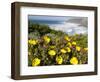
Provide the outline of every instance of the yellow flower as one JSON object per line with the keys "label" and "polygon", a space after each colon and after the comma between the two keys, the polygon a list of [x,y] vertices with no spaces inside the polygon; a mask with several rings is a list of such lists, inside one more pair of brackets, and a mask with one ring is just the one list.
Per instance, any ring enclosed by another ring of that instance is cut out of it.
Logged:
{"label": "yellow flower", "polygon": [[71,52],[71,50],[68,46],[66,49],[67,49],[67,52]]}
{"label": "yellow flower", "polygon": [[37,58],[36,58],[32,60],[32,66],[38,66],[40,64],[41,60]]}
{"label": "yellow flower", "polygon": [[70,60],[70,63],[74,65],[78,64],[78,59],[76,57],[72,57]]}
{"label": "yellow flower", "polygon": [[57,56],[56,59],[57,64],[62,64],[63,62],[63,58],[61,56]]}
{"label": "yellow flower", "polygon": [[63,53],[64,53],[68,52],[64,49],[59,50]]}
{"label": "yellow flower", "polygon": [[55,48],[57,46],[50,46],[50,48]]}
{"label": "yellow flower", "polygon": [[72,45],[76,45],[76,42],[72,42]]}
{"label": "yellow flower", "polygon": [[78,46],[76,46],[76,50],[79,51],[82,49]]}
{"label": "yellow flower", "polygon": [[64,40],[70,41],[69,37],[67,36],[63,37],[66,39]]}
{"label": "yellow flower", "polygon": [[36,40],[31,40],[33,39],[29,40],[28,39],[28,43],[32,45],[35,45],[39,42]]}
{"label": "yellow flower", "polygon": [[85,51],[89,50],[87,49],[89,48],[84,48]]}
{"label": "yellow flower", "polygon": [[44,39],[46,43],[49,43],[50,42],[50,38],[48,36],[44,36]]}
{"label": "yellow flower", "polygon": [[70,47],[72,46],[72,45],[69,41],[67,45]]}
{"label": "yellow flower", "polygon": [[56,55],[56,51],[54,50],[49,50],[48,53],[51,57],[52,56]]}

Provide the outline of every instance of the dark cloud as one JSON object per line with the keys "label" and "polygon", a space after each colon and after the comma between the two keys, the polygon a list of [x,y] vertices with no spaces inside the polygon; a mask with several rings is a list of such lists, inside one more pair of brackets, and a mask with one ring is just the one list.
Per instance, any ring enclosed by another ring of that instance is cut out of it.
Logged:
{"label": "dark cloud", "polygon": [[67,22],[79,24],[81,26],[88,27],[88,18],[86,17],[72,17],[72,18],[66,21]]}

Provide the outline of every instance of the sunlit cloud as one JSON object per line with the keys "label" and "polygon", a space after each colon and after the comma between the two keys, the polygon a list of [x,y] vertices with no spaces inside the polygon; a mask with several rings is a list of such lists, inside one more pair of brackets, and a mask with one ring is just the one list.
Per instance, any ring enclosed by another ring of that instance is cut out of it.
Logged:
{"label": "sunlit cloud", "polygon": [[53,24],[49,25],[51,29],[59,30],[71,35],[76,34],[87,34],[87,30],[89,29],[83,26],[78,25],[80,24],[73,23],[69,23],[63,22],[60,24]]}

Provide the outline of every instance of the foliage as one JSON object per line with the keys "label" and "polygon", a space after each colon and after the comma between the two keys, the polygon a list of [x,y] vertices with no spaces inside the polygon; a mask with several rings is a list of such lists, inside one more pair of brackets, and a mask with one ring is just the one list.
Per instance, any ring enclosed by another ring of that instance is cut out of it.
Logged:
{"label": "foliage", "polygon": [[28,38],[28,65],[31,66],[38,66],[55,65],[69,65],[74,64],[72,65],[77,64],[87,64],[88,59],[88,55],[87,40],[87,35],[77,34],[71,36],[61,31],[57,31],[49,28],[49,26],[45,25],[29,23]]}

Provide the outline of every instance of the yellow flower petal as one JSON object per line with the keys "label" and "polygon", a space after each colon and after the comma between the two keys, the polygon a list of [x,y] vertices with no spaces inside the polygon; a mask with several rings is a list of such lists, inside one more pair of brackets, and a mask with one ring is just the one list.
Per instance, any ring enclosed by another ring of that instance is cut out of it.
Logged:
{"label": "yellow flower petal", "polygon": [[69,41],[67,45],[70,47],[72,46],[72,45]]}
{"label": "yellow flower petal", "polygon": [[54,50],[49,50],[48,53],[51,57],[52,56],[56,55],[56,51]]}
{"label": "yellow flower petal", "polygon": [[50,46],[51,49],[52,47],[52,49],[56,47],[57,46]]}
{"label": "yellow flower petal", "polygon": [[64,49],[59,50],[63,53],[64,53],[68,52]]}
{"label": "yellow flower petal", "polygon": [[70,63],[74,65],[78,64],[78,59],[76,57],[72,57],[70,60]]}
{"label": "yellow flower petal", "polygon": [[76,45],[76,42],[72,42],[72,45]]}
{"label": "yellow flower petal", "polygon": [[35,45],[39,42],[36,40],[31,40],[33,39],[29,40],[28,39],[28,43],[32,45]]}
{"label": "yellow flower petal", "polygon": [[71,52],[71,50],[68,46],[66,49],[67,49],[67,52]]}
{"label": "yellow flower petal", "polygon": [[36,58],[32,60],[32,66],[38,66],[39,65],[41,60],[37,58]]}
{"label": "yellow flower petal", "polygon": [[48,43],[52,40],[47,36],[44,36],[44,40],[47,44]]}
{"label": "yellow flower petal", "polygon": [[70,41],[69,37],[67,36],[63,37],[66,39],[64,40]]}
{"label": "yellow flower petal", "polygon": [[79,51],[82,49],[78,46],[76,46],[76,50]]}
{"label": "yellow flower petal", "polygon": [[57,64],[62,64],[63,62],[63,58],[61,56],[57,56],[56,59]]}

